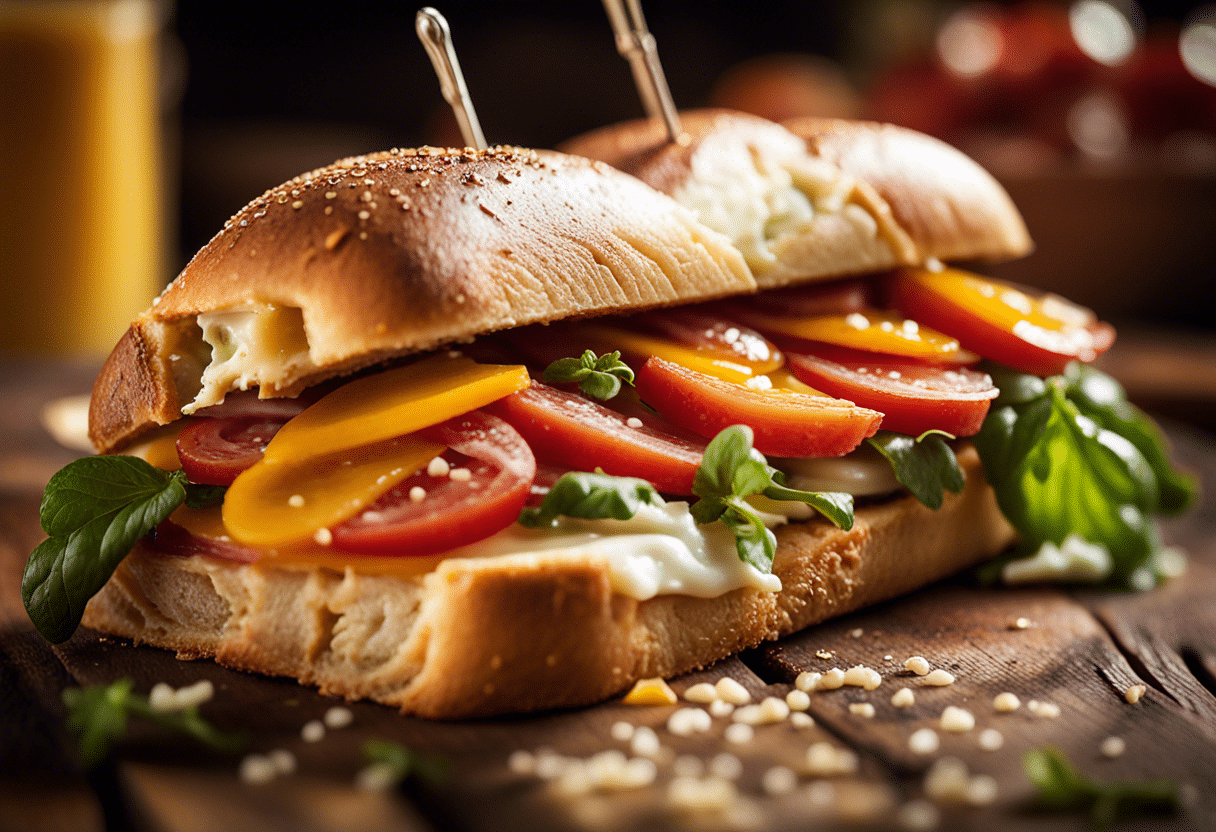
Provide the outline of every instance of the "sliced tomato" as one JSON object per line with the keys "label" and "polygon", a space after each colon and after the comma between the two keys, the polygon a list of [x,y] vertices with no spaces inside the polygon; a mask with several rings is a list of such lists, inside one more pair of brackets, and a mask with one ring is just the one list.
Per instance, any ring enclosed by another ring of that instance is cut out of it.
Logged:
{"label": "sliced tomato", "polygon": [[630,319],[645,327],[652,329],[674,341],[708,356],[750,367],[754,374],[759,375],[778,369],[783,363],[782,355],[777,346],[753,329],[703,309],[679,309],[648,312]]}
{"label": "sliced tomato", "polygon": [[962,348],[957,339],[891,311],[868,308],[844,314],[809,316],[791,316],[742,310],[739,317],[791,351],[807,351],[808,344],[823,343],[862,351],[896,356],[907,360],[934,364],[963,366],[979,362],[980,356]]}
{"label": "sliced tomato", "polygon": [[637,373],[637,387],[641,398],[673,422],[710,438],[726,427],[737,424],[748,424],[755,433],[754,446],[763,453],[787,457],[817,457],[840,456],[854,450],[865,438],[877,432],[882,414],[843,400],[805,394],[786,389],[760,390],[722,380],[658,358],[651,358]]}
{"label": "sliced tomato", "polygon": [[574,470],[593,471],[598,468],[611,475],[638,477],[650,481],[661,492],[682,495],[691,494],[692,482],[704,451],[704,445],[663,431],[638,419],[631,424],[630,417],[607,408],[583,396],[534,382],[528,389],[499,400],[487,408],[514,426],[527,440],[539,458]]}
{"label": "sliced tomato", "polygon": [[842,314],[863,310],[873,305],[873,288],[867,279],[849,279],[827,283],[765,291],[747,298],[723,302],[719,307],[727,318],[733,317],[735,309],[742,308],[782,315],[807,316]]}
{"label": "sliced tomato", "polygon": [[258,417],[254,416],[201,419],[186,427],[179,436],[176,443],[177,452],[182,468],[192,483],[227,486],[231,485],[236,476],[261,459],[266,446],[291,416],[286,415],[275,417]]}
{"label": "sliced tomato", "polygon": [[[488,537],[514,523],[526,502],[536,470],[535,458],[524,439],[509,424],[484,411],[473,411],[418,432],[423,439],[449,446],[442,455],[452,470],[469,471],[468,477],[430,476],[425,470],[412,474],[359,514],[331,529],[333,546],[343,550],[390,555],[415,556],[435,554]],[[410,496],[415,487],[422,489],[420,500]]]}
{"label": "sliced tomato", "polygon": [[835,347],[823,346],[814,355],[787,353],[788,366],[797,378],[816,388],[883,412],[882,428],[915,436],[932,429],[942,430],[957,436],[970,436],[978,432],[992,400],[999,392],[988,375],[967,369],[939,367]]}
{"label": "sliced tomato", "polygon": [[1035,294],[1012,285],[956,269],[933,272],[921,269],[903,269],[893,274],[887,283],[891,303],[907,315],[959,339],[963,346],[985,357],[1025,372],[1045,376],[1060,373],[1070,360],[1091,361],[1111,347],[1116,333],[1110,325],[1098,320],[1092,311],[1051,294]]}

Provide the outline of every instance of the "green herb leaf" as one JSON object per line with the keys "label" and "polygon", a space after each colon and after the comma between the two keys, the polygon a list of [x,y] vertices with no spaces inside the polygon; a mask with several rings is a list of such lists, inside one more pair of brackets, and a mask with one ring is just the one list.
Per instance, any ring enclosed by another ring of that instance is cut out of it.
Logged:
{"label": "green herb leaf", "polygon": [[52,476],[44,494],[40,513],[43,527],[50,537],[36,548],[27,561],[22,582],[22,597],[29,616],[42,635],[55,644],[67,640],[78,628],[86,602],[103,587],[132,546],[188,499],[198,506],[222,499],[223,489],[189,484],[183,471],[165,472],[135,457],[99,456],[77,460]]}
{"label": "green herb leaf", "polygon": [[370,764],[382,768],[393,782],[399,782],[414,776],[434,784],[443,784],[450,776],[450,765],[446,759],[413,751],[398,743],[381,739],[372,739],[365,742],[362,747],[363,756]]}
{"label": "green herb leaf", "polygon": [[777,500],[796,500],[815,507],[836,525],[847,530],[853,526],[852,495],[830,492],[806,492],[784,487],[784,475],[767,464],[763,455],[753,449],[753,432],[749,426],[735,425],[722,430],[708,445],[694,479],[693,493],[702,499],[692,505],[691,512],[696,522],[703,524],[720,520],[735,533],[737,552],[741,560],[765,572],[770,572],[776,549],[776,536],[766,527],[757,510],[745,501],[747,496],[758,494]]}
{"label": "green herb leaf", "polygon": [[1177,784],[1162,780],[1101,784],[1090,780],[1076,770],[1058,750],[1048,747],[1029,751],[1023,758],[1023,767],[1028,779],[1038,788],[1037,803],[1041,809],[1053,811],[1087,811],[1095,828],[1106,829],[1123,820],[1146,814],[1172,813],[1181,806]]}
{"label": "green herb leaf", "polygon": [[523,509],[517,522],[527,527],[553,527],[560,516],[585,519],[605,519],[628,520],[635,515],[640,505],[663,505],[664,501],[651,484],[641,479],[612,476],[600,473],[570,472],[558,479],[538,507]]}
{"label": "green herb leaf", "polygon": [[92,767],[104,760],[111,746],[125,734],[129,715],[136,715],[222,751],[236,751],[246,743],[245,737],[216,729],[201,716],[197,707],[171,712],[158,711],[151,708],[147,697],[133,692],[134,680],[123,677],[111,684],[63,690],[63,700],[68,709],[67,727],[79,735],[78,748],[82,763],[87,767]]}
{"label": "green herb leaf", "polygon": [[553,362],[543,371],[543,380],[550,383],[577,383],[583,392],[601,401],[609,400],[619,393],[623,382],[634,385],[635,376],[631,368],[620,359],[620,351],[614,351],[598,357],[593,351],[587,349],[580,358],[563,358]]}
{"label": "green herb leaf", "polygon": [[993,485],[1002,511],[1021,536],[1020,555],[1032,555],[1046,541],[1060,546],[1071,533],[1107,548],[1114,562],[1112,580],[1127,584],[1161,545],[1150,516],[1157,512],[1178,510],[1194,498],[1193,482],[1170,466],[1164,445],[1151,422],[1128,404],[1116,382],[1090,368],[1071,365],[1065,374],[1044,380],[996,368],[993,375],[1003,392],[975,439],[988,481]]}
{"label": "green herb leaf", "polygon": [[965,479],[953,450],[945,441],[956,437],[941,431],[928,431],[917,437],[885,431],[880,431],[866,441],[886,458],[893,468],[897,479],[923,504],[935,510],[943,504],[945,490],[960,494],[965,485]]}

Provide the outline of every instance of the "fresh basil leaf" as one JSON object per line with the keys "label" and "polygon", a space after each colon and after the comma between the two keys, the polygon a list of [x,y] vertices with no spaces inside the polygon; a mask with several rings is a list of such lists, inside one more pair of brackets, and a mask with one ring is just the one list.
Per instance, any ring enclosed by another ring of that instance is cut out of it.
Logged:
{"label": "fresh basil leaf", "polygon": [[186,487],[186,495],[185,504],[192,509],[202,509],[222,504],[227,488],[223,486],[213,486],[190,483]]}
{"label": "fresh basil leaf", "polygon": [[449,778],[451,771],[450,765],[446,759],[417,752],[398,743],[381,739],[369,739],[362,746],[363,757],[370,763],[383,768],[393,782],[398,782],[414,776],[433,784],[441,784]]}
{"label": "fresh basil leaf", "polygon": [[726,499],[719,497],[703,497],[690,506],[690,513],[696,523],[701,524],[711,523],[721,518],[727,507]]}
{"label": "fresh basil leaf", "polygon": [[134,681],[129,678],[122,678],[108,685],[65,689],[62,695],[68,710],[67,724],[72,731],[79,734],[78,748],[82,763],[87,767],[93,767],[104,759],[113,743],[125,734],[129,716],[136,715],[223,751],[236,751],[247,742],[245,736],[219,731],[203,718],[196,707],[168,712],[153,709],[147,697],[133,692]]}
{"label": "fresh basil leaf", "polygon": [[1046,381],[1038,376],[1022,373],[1000,365],[986,364],[981,368],[989,374],[999,391],[999,395],[992,403],[992,408],[1010,405],[1026,404],[1044,395],[1046,391]]}
{"label": "fresh basil leaf", "polygon": [[960,494],[966,483],[953,450],[945,440],[954,436],[937,431],[929,431],[917,437],[886,431],[880,431],[866,441],[887,459],[895,473],[897,480],[908,489],[921,503],[935,510],[943,505],[945,489]]}
{"label": "fresh basil leaf", "polygon": [[752,429],[744,425],[735,425],[720,431],[707,446],[700,465],[694,477],[693,494],[702,497],[720,496],[724,497],[735,493],[735,472],[753,460],[751,454],[753,439]]}
{"label": "fresh basil leaf", "polygon": [[552,383],[577,383],[582,391],[588,395],[603,401],[609,400],[620,392],[622,381],[633,386],[635,379],[634,371],[620,359],[620,351],[614,351],[598,357],[593,351],[586,349],[579,358],[563,358],[553,362],[544,371],[542,377],[544,381]]}
{"label": "fresh basil leaf", "polygon": [[[59,643],[70,637],[79,625],[86,602],[101,589],[136,542],[151,531],[187,499],[188,485],[184,472],[165,472],[133,457],[105,456],[77,460],[56,474],[48,484],[42,503],[42,523],[50,537],[36,548],[27,561],[22,581],[22,598],[32,622],[48,641]],[[207,500],[215,497],[214,489],[203,487]]]}
{"label": "fresh basil leaf", "polygon": [[738,557],[745,563],[749,563],[762,572],[770,574],[776,551],[776,539],[774,534],[768,529],[755,511],[748,504],[732,499],[728,503],[725,511],[719,519],[735,534]]}
{"label": "fresh basil leaf", "polygon": [[843,492],[808,492],[788,488],[782,485],[773,484],[763,491],[764,496],[774,500],[802,502],[814,508],[840,529],[847,531],[854,526],[854,500],[851,494]]}
{"label": "fresh basil leaf", "polygon": [[1029,780],[1038,790],[1036,801],[1041,809],[1052,811],[1085,811],[1096,829],[1107,829],[1118,822],[1142,815],[1174,813],[1180,806],[1180,792],[1176,784],[1163,780],[1132,782],[1096,783],[1078,772],[1058,750],[1051,747],[1029,751],[1023,758],[1023,768]]}
{"label": "fresh basil leaf", "polygon": [[663,505],[664,501],[651,484],[641,479],[612,476],[600,473],[572,472],[564,475],[556,481],[538,508],[523,509],[517,522],[527,527],[533,528],[554,526],[559,516],[586,519],[608,519],[627,520],[633,517],[642,504]]}

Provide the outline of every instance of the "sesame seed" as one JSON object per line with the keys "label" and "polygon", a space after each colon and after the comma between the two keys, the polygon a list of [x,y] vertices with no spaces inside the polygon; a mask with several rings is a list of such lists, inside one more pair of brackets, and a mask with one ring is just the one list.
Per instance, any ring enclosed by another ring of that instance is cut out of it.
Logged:
{"label": "sesame seed", "polygon": [[297,508],[304,506],[305,500],[303,496],[299,494],[295,494],[288,498],[288,502],[289,506]]}
{"label": "sesame seed", "polygon": [[1023,617],[1019,617],[1011,624],[1011,629],[1022,630],[1028,629],[1032,626],[1032,622],[1027,618]]}
{"label": "sesame seed", "polygon": [[328,709],[324,715],[323,719],[326,727],[332,729],[337,729],[349,726],[353,721],[353,712],[348,708],[341,706],[335,706]]}
{"label": "sesame seed", "polygon": [[996,711],[1001,712],[1009,712],[1016,711],[1021,705],[1019,698],[1014,694],[1010,692],[1004,692],[997,695],[993,701],[993,706]]}
{"label": "sesame seed", "polygon": [[326,200],[331,200],[336,198],[337,194],[335,191],[327,191],[324,195]]}
{"label": "sesame seed", "polygon": [[1126,702],[1130,704],[1137,704],[1147,691],[1147,686],[1140,684],[1129,686],[1125,692],[1124,697]]}
{"label": "sesame seed", "polygon": [[301,730],[301,736],[304,741],[310,743],[315,743],[320,741],[324,737],[326,732],[325,725],[319,720],[312,720],[305,724]]}
{"label": "sesame seed", "polygon": [[891,698],[892,705],[898,708],[910,707],[915,703],[915,697],[913,692],[910,688],[904,687],[898,690]]}
{"label": "sesame seed", "polygon": [[861,638],[864,633],[864,628],[856,628],[851,630],[850,634],[852,638]]}
{"label": "sesame seed", "polygon": [[866,718],[873,718],[875,715],[875,709],[872,703],[864,702],[866,703],[850,703],[848,707],[850,713]]}
{"label": "sesame seed", "polygon": [[327,216],[331,215],[333,212],[333,207],[331,206],[326,206],[324,210],[324,214]]}
{"label": "sesame seed", "polygon": [[924,676],[929,674],[931,667],[929,663],[924,657],[918,656],[913,656],[906,661],[904,665],[906,669],[919,676]]}
{"label": "sesame seed", "polygon": [[296,200],[292,202],[291,207],[296,210],[302,209],[304,203],[300,200]]}
{"label": "sesame seed", "polygon": [[1126,751],[1126,744],[1124,740],[1117,736],[1110,736],[1103,740],[1100,746],[1100,750],[1103,756],[1110,758],[1115,758],[1120,756]]}
{"label": "sesame seed", "polygon": [[913,753],[924,755],[932,754],[938,750],[940,743],[937,733],[932,728],[921,728],[916,731],[909,737],[908,746]]}
{"label": "sesame seed", "polygon": [[955,683],[955,677],[950,673],[940,668],[934,670],[923,677],[923,683],[930,686],[947,686]]}
{"label": "sesame seed", "polygon": [[973,730],[975,726],[975,718],[973,714],[965,709],[954,706],[947,706],[943,712],[940,719],[941,730],[956,733],[964,733]]}
{"label": "sesame seed", "polygon": [[693,685],[686,690],[683,695],[684,699],[691,702],[706,704],[712,703],[717,700],[717,692],[714,686],[706,682],[702,682]]}
{"label": "sesame seed", "polygon": [[995,751],[1000,749],[1004,743],[1004,737],[998,730],[990,728],[984,730],[979,734],[977,744],[981,750],[990,751]]}
{"label": "sesame seed", "polygon": [[364,231],[365,232],[360,232],[358,236],[360,240],[367,240],[368,238],[368,233]]}

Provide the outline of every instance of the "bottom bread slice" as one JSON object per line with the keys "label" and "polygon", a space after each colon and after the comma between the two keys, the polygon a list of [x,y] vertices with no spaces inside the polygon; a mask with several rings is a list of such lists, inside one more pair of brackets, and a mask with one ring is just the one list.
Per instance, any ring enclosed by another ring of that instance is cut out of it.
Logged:
{"label": "bottom bread slice", "polygon": [[642,677],[670,676],[708,665],[737,651],[912,590],[999,553],[1014,540],[1014,532],[1001,515],[971,446],[958,452],[968,486],[935,511],[906,496],[857,510],[855,527],[846,533],[822,521],[797,522],[777,529],[778,551],[773,570],[783,583],[778,593],[742,588],[712,599],[667,594],[641,601],[614,592],[603,562],[572,562],[554,557],[448,559],[431,572],[414,578],[239,563],[198,556],[175,558],[138,545],[86,609],[84,624],[103,632],[178,651],[180,658],[208,656],[229,667],[297,679],[334,696],[371,699],[430,718],[461,718],[588,704],[615,694]]}

